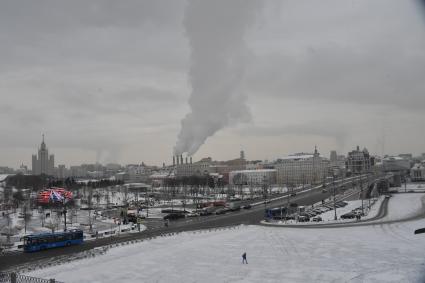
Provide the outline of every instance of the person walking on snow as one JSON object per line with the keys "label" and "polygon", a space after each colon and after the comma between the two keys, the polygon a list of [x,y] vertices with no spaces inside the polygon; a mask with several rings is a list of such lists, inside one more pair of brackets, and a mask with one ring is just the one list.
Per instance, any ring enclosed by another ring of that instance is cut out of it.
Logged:
{"label": "person walking on snow", "polygon": [[246,252],[245,251],[242,255],[242,261],[243,265],[244,263],[248,264],[246,256]]}

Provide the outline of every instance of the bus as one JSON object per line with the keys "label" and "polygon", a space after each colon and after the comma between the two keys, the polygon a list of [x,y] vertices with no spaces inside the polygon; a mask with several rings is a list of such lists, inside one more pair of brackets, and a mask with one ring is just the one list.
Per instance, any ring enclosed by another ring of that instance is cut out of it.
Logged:
{"label": "bus", "polygon": [[70,230],[65,232],[49,233],[34,234],[23,237],[24,244],[23,247],[25,252],[34,252],[47,249],[67,246],[79,244],[83,243],[83,231],[78,229],[73,229],[75,230]]}

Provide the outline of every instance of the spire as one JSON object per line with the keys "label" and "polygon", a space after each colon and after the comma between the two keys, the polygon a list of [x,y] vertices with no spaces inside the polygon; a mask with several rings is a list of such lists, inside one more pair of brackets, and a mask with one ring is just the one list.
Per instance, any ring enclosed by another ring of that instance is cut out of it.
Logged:
{"label": "spire", "polygon": [[41,150],[45,150],[46,148],[45,141],[44,140],[45,136],[43,132],[42,137]]}

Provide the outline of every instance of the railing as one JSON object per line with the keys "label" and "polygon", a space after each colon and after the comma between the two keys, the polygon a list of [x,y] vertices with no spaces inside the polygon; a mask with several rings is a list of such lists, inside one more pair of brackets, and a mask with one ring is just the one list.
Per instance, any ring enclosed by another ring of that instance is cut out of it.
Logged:
{"label": "railing", "polygon": [[54,279],[45,279],[34,277],[23,275],[22,275],[15,273],[0,273],[0,283],[63,283],[58,281]]}

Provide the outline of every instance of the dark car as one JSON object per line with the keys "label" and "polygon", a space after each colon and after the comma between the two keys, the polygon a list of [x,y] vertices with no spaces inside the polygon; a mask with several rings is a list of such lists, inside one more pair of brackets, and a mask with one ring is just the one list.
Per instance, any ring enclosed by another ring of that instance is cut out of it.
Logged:
{"label": "dark car", "polygon": [[344,219],[351,219],[356,218],[356,214],[352,212],[350,212],[348,213],[344,214],[339,218]]}
{"label": "dark car", "polygon": [[291,193],[290,196],[292,197],[296,196],[296,193]]}
{"label": "dark car", "polygon": [[321,222],[322,220],[323,219],[319,216],[315,216],[312,220],[314,222]]}
{"label": "dark car", "polygon": [[180,213],[171,213],[163,217],[164,220],[176,220],[181,218],[185,218],[185,215]]}
{"label": "dark car", "polygon": [[250,209],[253,207],[249,204],[248,204],[244,206],[243,205],[243,209]]}
{"label": "dark car", "polygon": [[309,222],[310,220],[310,218],[306,216],[299,216],[298,218],[298,222]]}

